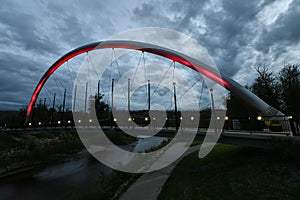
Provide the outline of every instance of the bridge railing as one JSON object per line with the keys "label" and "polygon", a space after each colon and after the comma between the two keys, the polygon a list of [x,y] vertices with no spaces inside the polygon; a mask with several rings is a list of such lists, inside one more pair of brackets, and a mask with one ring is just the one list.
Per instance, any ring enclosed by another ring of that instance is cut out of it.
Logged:
{"label": "bridge railing", "polygon": [[[229,131],[250,132],[277,134],[300,136],[300,128],[299,123],[300,119],[300,115],[296,115],[292,116],[259,116],[256,118],[252,117],[236,118],[226,116],[223,128],[223,132]],[[21,127],[11,127],[1,126],[1,132],[12,129],[19,128],[45,128],[74,127],[75,124],[72,118],[67,118],[64,120],[60,120],[49,122],[44,122],[36,121]],[[116,127],[118,126],[114,118],[105,117],[105,118],[99,120],[101,126],[106,127]],[[142,116],[135,116],[130,119],[134,121],[140,126],[147,126],[150,120],[150,118]],[[165,129],[176,130],[176,121],[174,116],[168,116],[165,124],[163,128]],[[206,120],[206,117],[201,117],[198,128],[203,130],[207,129],[207,125],[209,124],[209,115]],[[86,126],[91,126],[95,123],[89,119],[85,120],[82,119],[77,125]],[[157,128],[155,119],[151,119],[153,124],[148,128]],[[181,119],[179,115],[178,123],[180,123]],[[187,129],[190,127],[185,127],[183,128]],[[189,119],[192,120],[193,118]]]}
{"label": "bridge railing", "polygon": [[300,127],[297,119],[296,119],[292,116],[259,116],[255,119],[247,118],[234,118],[229,120],[225,122],[225,126],[223,127],[227,130],[234,131],[246,130],[254,132],[257,131],[266,133],[279,134],[291,135],[296,136],[300,136]]}

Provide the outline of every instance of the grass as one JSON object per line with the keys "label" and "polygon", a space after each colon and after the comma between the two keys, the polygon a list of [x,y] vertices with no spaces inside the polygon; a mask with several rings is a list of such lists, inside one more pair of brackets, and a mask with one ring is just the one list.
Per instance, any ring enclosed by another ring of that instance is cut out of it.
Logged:
{"label": "grass", "polygon": [[56,138],[54,137],[59,136],[59,133],[57,132],[45,131],[43,132],[39,132],[41,133],[34,134],[34,136],[40,139],[44,138],[51,139]]}
{"label": "grass", "polygon": [[117,171],[113,171],[111,174],[105,175],[99,178],[99,181],[89,190],[81,194],[74,194],[71,198],[71,200],[97,200],[101,199],[110,200],[114,200],[118,199],[123,192],[126,191],[129,186],[136,180],[140,177],[140,174],[134,174]]}
{"label": "grass", "polygon": [[245,148],[229,145],[217,145],[207,157],[201,159],[197,158],[198,152],[193,153],[182,160],[172,172],[158,199],[176,200],[193,199],[300,199],[300,161],[296,159],[291,159],[280,156],[277,151],[268,152],[256,149]]}
{"label": "grass", "polygon": [[196,141],[196,140],[192,142],[190,146],[190,147],[195,146],[203,143],[201,142],[203,141]]}
{"label": "grass", "polygon": [[18,144],[19,143],[10,136],[6,134],[0,134],[0,151],[12,148],[17,146]]}
{"label": "grass", "polygon": [[[12,136],[5,134],[0,134],[0,168],[7,168],[21,162],[23,166],[29,165],[51,161],[51,159],[56,160],[62,159],[67,154],[71,155],[83,149],[84,147],[80,140],[78,136],[75,132],[45,132],[47,131],[36,134],[34,134],[30,137],[21,135],[12,137]],[[51,140],[44,140],[49,139]]]}

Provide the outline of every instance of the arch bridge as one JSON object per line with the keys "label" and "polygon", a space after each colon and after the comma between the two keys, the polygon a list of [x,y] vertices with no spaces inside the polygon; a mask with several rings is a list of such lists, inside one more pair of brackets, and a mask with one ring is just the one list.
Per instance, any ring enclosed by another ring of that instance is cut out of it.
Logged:
{"label": "arch bridge", "polygon": [[[26,123],[28,123],[35,103],[37,99],[39,94],[47,80],[54,72],[66,62],[72,58],[81,54],[91,51],[99,49],[112,49],[116,48],[136,50],[153,54],[166,58],[179,63],[200,73],[204,76],[212,80],[223,87],[227,89],[239,97],[257,110],[263,115],[270,116],[281,116],[287,118],[284,114],[275,108],[269,105],[250,91],[223,73],[208,65],[202,62],[182,53],[160,46],[141,42],[124,40],[109,40],[107,41],[102,41],[88,44],[77,48],[67,53],[57,60],[44,74],[38,83],[31,97],[28,107],[26,117]],[[291,127],[286,127],[289,129]]]}

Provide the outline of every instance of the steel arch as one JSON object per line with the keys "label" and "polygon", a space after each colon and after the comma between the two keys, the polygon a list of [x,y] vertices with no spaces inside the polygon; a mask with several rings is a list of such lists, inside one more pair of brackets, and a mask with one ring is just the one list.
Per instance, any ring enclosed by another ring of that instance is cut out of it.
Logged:
{"label": "steel arch", "polygon": [[238,83],[223,73],[204,63],[189,56],[173,50],[160,46],[141,42],[125,40],[107,40],[88,44],[77,48],[67,53],[57,60],[46,72],[42,77],[36,87],[33,93],[30,101],[28,107],[26,117],[26,123],[27,123],[31,114],[34,105],[41,90],[43,86],[46,82],[49,77],[64,63],[70,59],[80,54],[93,50],[111,48],[132,49],[136,50],[150,53],[158,55],[169,59],[182,64],[196,71],[209,78],[220,85],[234,93],[242,99],[247,102],[263,114],[276,116],[277,115],[285,115],[279,111],[266,103],[254,94]]}

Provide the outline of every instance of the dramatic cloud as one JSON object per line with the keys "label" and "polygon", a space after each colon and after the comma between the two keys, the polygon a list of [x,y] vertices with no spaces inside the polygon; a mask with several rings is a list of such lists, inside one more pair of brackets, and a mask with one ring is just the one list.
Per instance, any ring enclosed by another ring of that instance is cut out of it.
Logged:
{"label": "dramatic cloud", "polygon": [[[58,58],[70,50],[87,43],[106,39],[113,35],[133,28],[148,27],[159,27],[173,29],[186,34],[196,39],[206,49],[222,72],[228,75],[243,85],[251,85],[256,75],[253,68],[259,64],[268,64],[276,72],[286,63],[299,63],[300,49],[300,22],[300,2],[296,0],[258,0],[250,1],[230,0],[186,1],[182,0],[148,1],[129,0],[125,1],[73,1],[69,0],[61,1],[27,1],[1,0],[0,15],[0,101],[0,110],[18,109],[22,106],[26,106],[37,82],[50,65]],[[65,66],[62,70],[58,71],[54,78],[50,78],[46,89],[41,94],[41,98],[47,97],[50,103],[53,92],[63,94],[63,89],[59,90],[60,84],[66,84],[69,99],[70,98],[72,85],[71,80],[76,75],[70,75],[70,71],[75,69],[69,69]],[[76,66],[76,59],[69,64]],[[161,93],[168,93],[162,89]]]}

